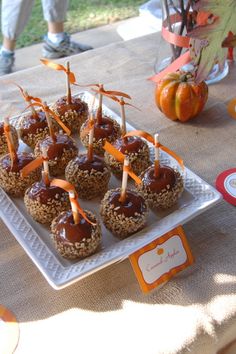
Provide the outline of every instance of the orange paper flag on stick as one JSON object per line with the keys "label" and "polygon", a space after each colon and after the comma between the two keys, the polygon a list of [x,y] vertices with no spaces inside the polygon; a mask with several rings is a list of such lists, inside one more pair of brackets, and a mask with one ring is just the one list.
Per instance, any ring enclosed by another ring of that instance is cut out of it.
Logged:
{"label": "orange paper flag on stick", "polygon": [[25,166],[21,171],[21,175],[22,177],[26,177],[33,171],[38,168],[43,164],[44,159],[41,155],[41,157],[39,157],[35,159]]}
{"label": "orange paper flag on stick", "polygon": [[167,74],[171,72],[175,72],[176,71],[181,67],[190,62],[192,59],[190,55],[190,51],[188,51],[182,55],[169,65],[168,67],[157,74],[149,78],[148,79],[157,83]]}
{"label": "orange paper flag on stick", "polygon": [[69,80],[71,84],[74,84],[76,82],[75,75],[75,74],[62,65],[57,63],[55,63],[49,60],[45,59],[40,59],[40,60],[44,65],[48,66],[48,67],[58,71],[63,71],[69,76]]}
{"label": "orange paper flag on stick", "polygon": [[[151,143],[155,146],[155,142],[153,136],[148,133],[144,131],[139,130],[135,130],[126,134],[124,137],[133,136],[137,136],[141,137],[145,139]],[[156,145],[162,150],[166,152],[170,155],[178,162],[182,169],[183,170],[184,170],[184,166],[183,161],[177,154],[168,148],[163,145],[159,143]]]}
{"label": "orange paper flag on stick", "polygon": [[[50,184],[52,186],[56,186],[63,189],[69,193],[69,195],[70,201],[72,205],[72,209],[76,209],[81,216],[88,222],[93,225],[96,225],[96,223],[94,223],[90,220],[87,217],[85,213],[81,207],[78,201],[78,195],[76,191],[74,186],[70,183],[64,180],[58,179],[53,179]],[[73,192],[73,196],[72,193],[69,192]]]}
{"label": "orange paper flag on stick", "polygon": [[[108,142],[106,141],[103,147],[108,153],[112,155],[115,159],[121,163],[123,163],[125,158],[125,155],[118,150],[112,145]],[[141,179],[133,172],[130,166],[126,166],[126,170],[131,178],[138,184],[142,183],[141,182]]]}

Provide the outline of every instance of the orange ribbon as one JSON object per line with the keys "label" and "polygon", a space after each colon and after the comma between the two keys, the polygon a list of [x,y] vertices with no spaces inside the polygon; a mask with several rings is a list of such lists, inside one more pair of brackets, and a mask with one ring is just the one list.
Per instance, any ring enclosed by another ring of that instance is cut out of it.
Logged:
{"label": "orange ribbon", "polygon": [[[166,18],[163,22],[162,31],[162,35],[165,40],[170,43],[179,47],[181,47],[188,48],[189,46],[190,38],[188,37],[179,35],[175,33],[171,32],[167,29],[168,25],[167,24],[167,20]],[[182,20],[182,16],[180,15],[174,14],[170,16],[169,15],[170,23],[173,24],[180,22]]]}
{"label": "orange ribbon", "polygon": [[124,97],[130,99],[132,99],[130,98],[132,97],[127,94],[123,92],[110,90],[104,90],[104,88],[99,85],[98,88],[99,89],[91,89],[95,92],[103,95],[113,99],[114,100],[117,98],[114,96],[119,96]]}
{"label": "orange ribbon", "polygon": [[53,112],[49,107],[44,105],[44,104],[40,102],[36,102],[34,103],[33,103],[28,106],[27,106],[25,110],[26,110],[32,106],[36,106],[40,107],[46,112],[50,113],[56,121],[62,128],[66,133],[67,135],[71,135],[71,132],[69,128],[61,121],[60,117]]}
{"label": "orange ribbon", "polygon": [[7,143],[8,148],[11,160],[11,164],[12,166],[15,160],[16,162],[17,158],[17,154],[15,150],[15,148],[12,142],[12,138],[10,126],[8,123],[7,125],[4,121],[4,133],[6,137]]}
{"label": "orange ribbon", "polygon": [[70,200],[71,204],[73,204],[81,216],[89,223],[93,225],[96,225],[96,223],[91,222],[87,217],[85,213],[81,207],[78,201],[78,195],[76,191],[74,186],[68,182],[64,180],[58,179],[53,179],[50,184],[50,186],[56,186],[63,189],[69,193],[70,191],[74,192],[75,197],[73,199],[70,195]]}
{"label": "orange ribbon", "polygon": [[30,100],[34,100],[34,101],[42,103],[42,100],[40,98],[31,96],[25,93],[27,92],[18,84],[12,81],[9,82],[17,86],[19,89],[22,95],[22,96],[26,102],[29,102]]}
{"label": "orange ribbon", "polygon": [[[150,142],[155,146],[155,141],[153,137],[148,133],[144,131],[139,130],[135,130],[126,134],[124,137],[133,136],[138,136],[143,138]],[[158,143],[156,147],[158,147],[162,150],[166,152],[170,155],[178,162],[182,169],[183,170],[184,170],[184,166],[183,161],[177,154],[168,148],[159,143]]]}
{"label": "orange ribbon", "polygon": [[148,79],[157,83],[167,74],[173,72],[177,71],[178,69],[191,61],[192,59],[190,55],[190,51],[188,51],[182,55],[174,61],[166,68],[157,74],[149,78]]}
{"label": "orange ribbon", "polygon": [[26,177],[27,176],[33,171],[39,167],[44,163],[42,162],[49,159],[46,159],[41,156],[42,157],[38,157],[32,161],[24,167],[22,168],[20,172],[22,177]]}
{"label": "orange ribbon", "polygon": [[236,98],[235,98],[231,100],[228,105],[227,108],[229,114],[232,118],[236,119]]}
{"label": "orange ribbon", "polygon": [[[115,159],[121,163],[124,163],[125,155],[118,150],[112,145],[108,142],[106,141],[103,147],[105,151],[106,151],[115,158]],[[142,183],[141,182],[141,179],[133,172],[130,166],[124,166],[123,169],[124,170],[127,172],[128,172],[129,176],[138,184]]]}
{"label": "orange ribbon", "polygon": [[68,75],[70,83],[73,84],[76,82],[75,74],[69,70],[68,72],[67,68],[60,64],[52,62],[52,61],[45,59],[40,59],[40,60],[42,63],[50,68],[55,69],[53,70],[63,71]]}

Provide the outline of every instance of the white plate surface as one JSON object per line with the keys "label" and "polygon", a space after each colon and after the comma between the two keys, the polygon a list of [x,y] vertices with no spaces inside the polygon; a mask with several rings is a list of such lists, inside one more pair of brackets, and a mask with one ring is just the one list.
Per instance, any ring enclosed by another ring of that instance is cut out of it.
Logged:
{"label": "white plate surface", "polygon": [[[61,289],[113,263],[120,261],[124,259],[137,250],[179,225],[182,225],[220,201],[221,195],[210,185],[201,179],[201,178],[185,167],[184,177],[185,185],[184,192],[176,206],[166,211],[150,211],[148,219],[147,226],[142,230],[126,239],[121,241],[116,238],[102,225],[102,244],[98,252],[94,255],[78,261],[69,261],[60,256],[55,249],[49,234],[49,228],[42,225],[34,221],[26,211],[22,198],[10,198],[0,187],[0,216],[4,222],[49,283],[55,289]],[[92,210],[99,218],[99,211],[100,199],[90,201],[80,201],[82,207]],[[165,152],[161,152],[161,162],[178,168],[177,162]],[[109,189],[120,186],[120,181],[113,176],[109,183]],[[120,122],[120,117],[103,105],[104,112]],[[87,92],[79,93],[79,97],[87,102],[91,102],[91,94]],[[12,118],[12,123],[17,126],[17,117]],[[20,144],[20,149],[26,149],[25,144]],[[133,128],[127,123],[127,130],[133,130]],[[153,154],[152,147],[150,146],[151,157]],[[83,149],[79,143],[80,153]]]}

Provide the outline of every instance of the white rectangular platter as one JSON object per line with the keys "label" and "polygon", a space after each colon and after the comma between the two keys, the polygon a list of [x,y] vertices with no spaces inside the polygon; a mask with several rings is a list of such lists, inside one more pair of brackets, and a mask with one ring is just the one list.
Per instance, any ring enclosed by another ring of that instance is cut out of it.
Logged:
{"label": "white rectangular platter", "polygon": [[[150,211],[146,227],[142,230],[124,240],[120,240],[116,238],[102,225],[102,245],[96,254],[81,260],[73,261],[66,260],[58,254],[51,240],[49,227],[46,227],[34,221],[26,211],[22,198],[10,198],[0,187],[0,216],[9,229],[28,255],[36,265],[51,286],[55,289],[62,289],[91,274],[111,264],[123,260],[134,252],[177,226],[185,223],[214,205],[220,201],[221,195],[210,185],[201,179],[201,178],[185,167],[184,176],[185,189],[177,205],[167,211]],[[100,199],[90,201],[80,201],[81,206],[92,211],[99,217],[99,213]],[[178,167],[177,163],[171,156],[164,152],[161,152],[161,161],[165,164],[172,166]],[[115,119],[120,123],[120,118],[113,112],[104,105],[102,110],[108,115]],[[121,182],[114,177],[112,177],[109,183],[109,189],[119,187]],[[79,93],[79,97],[87,102],[91,102],[91,94],[87,92]],[[17,125],[17,116],[11,120],[14,125]],[[127,130],[133,130],[134,128],[127,124]],[[153,155],[152,146],[150,146],[151,157]],[[25,145],[21,144],[21,149],[25,149]],[[84,149],[79,144],[80,152]]]}

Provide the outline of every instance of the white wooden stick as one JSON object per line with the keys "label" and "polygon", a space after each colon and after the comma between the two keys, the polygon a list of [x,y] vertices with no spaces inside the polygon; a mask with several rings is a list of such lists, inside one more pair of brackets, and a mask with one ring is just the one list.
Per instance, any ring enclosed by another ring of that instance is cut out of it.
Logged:
{"label": "white wooden stick", "polygon": [[[10,142],[13,149],[15,150],[14,142],[13,139],[12,135],[11,130],[9,132]],[[4,117],[4,124],[9,127],[10,126],[9,117]]]}
{"label": "white wooden stick", "polygon": [[[46,110],[45,109],[45,114],[47,122],[48,125],[51,138],[55,141],[56,138],[55,135],[53,128],[52,123],[51,117],[48,111]],[[46,108],[47,106],[48,108],[46,100],[43,104]]]}
{"label": "white wooden stick", "polygon": [[43,164],[43,168],[45,173],[49,176],[49,166],[47,158],[48,158],[47,151],[47,149],[44,145],[42,148]]}
{"label": "white wooden stick", "polygon": [[71,205],[72,212],[73,216],[74,223],[77,224],[79,223],[79,214],[77,209],[75,203],[73,203],[73,201],[75,198],[75,193],[72,189],[72,191],[69,191],[69,197]]}
{"label": "white wooden stick", "polygon": [[121,116],[122,122],[121,126],[122,134],[125,135],[126,133],[126,118],[125,113],[124,100],[122,96],[121,99]]}
{"label": "white wooden stick", "polygon": [[154,136],[155,148],[155,154],[154,169],[154,173],[155,177],[158,177],[159,175],[159,149],[158,145],[159,141],[159,135],[157,132]]}
{"label": "white wooden stick", "polygon": [[[128,177],[128,172],[124,170],[123,169],[122,181],[121,192],[120,201],[123,202],[125,201],[126,197],[126,193]],[[128,167],[129,165],[129,157],[127,156],[125,156],[124,163],[124,167]]]}
{"label": "white wooden stick", "polygon": [[[66,81],[67,95],[67,103],[70,104],[71,104],[71,90],[69,76],[67,73],[66,77]],[[70,63],[68,60],[66,63],[66,67],[69,74],[70,71]]]}

